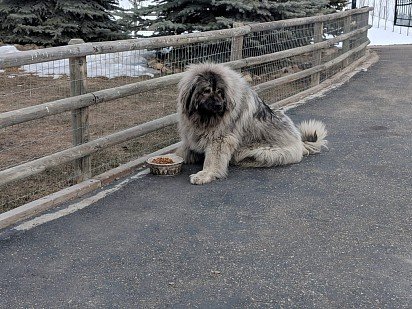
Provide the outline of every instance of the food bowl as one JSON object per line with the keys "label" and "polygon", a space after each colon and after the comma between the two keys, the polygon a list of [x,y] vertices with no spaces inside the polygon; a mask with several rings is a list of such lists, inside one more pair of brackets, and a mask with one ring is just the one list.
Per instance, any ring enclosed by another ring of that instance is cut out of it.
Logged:
{"label": "food bowl", "polygon": [[150,172],[155,175],[165,175],[170,176],[180,174],[183,162],[183,158],[180,157],[174,154],[166,154],[164,155],[155,156],[150,158],[146,161],[150,168]]}

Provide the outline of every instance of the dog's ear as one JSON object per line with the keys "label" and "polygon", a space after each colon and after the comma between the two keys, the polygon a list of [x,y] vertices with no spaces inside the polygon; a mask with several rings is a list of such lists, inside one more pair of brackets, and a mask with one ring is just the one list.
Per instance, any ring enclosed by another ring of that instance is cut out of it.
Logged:
{"label": "dog's ear", "polygon": [[235,102],[234,102],[232,98],[234,97],[233,94],[230,93],[227,86],[225,84],[225,86],[222,90],[222,98],[224,99],[225,105],[225,109],[230,110],[232,110],[234,107]]}
{"label": "dog's ear", "polygon": [[188,113],[186,114],[193,113],[196,108],[195,101],[194,103],[195,92],[197,87],[196,80],[198,79],[190,79],[186,78],[180,82],[179,85],[179,94],[178,103],[183,112]]}
{"label": "dog's ear", "polygon": [[193,83],[183,103],[185,104],[185,108],[188,114],[191,115],[195,113],[197,108],[196,99],[196,94],[195,96],[196,89],[197,87],[195,83]]}

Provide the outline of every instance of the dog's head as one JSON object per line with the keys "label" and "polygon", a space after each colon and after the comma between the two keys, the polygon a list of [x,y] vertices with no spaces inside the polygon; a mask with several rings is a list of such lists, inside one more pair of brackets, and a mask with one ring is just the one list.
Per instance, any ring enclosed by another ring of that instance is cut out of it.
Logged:
{"label": "dog's head", "polygon": [[189,115],[192,115],[196,113],[203,117],[210,117],[223,116],[223,115],[227,109],[227,104],[225,92],[225,84],[222,76],[212,71],[207,71],[197,74],[194,79],[193,83],[188,96],[187,96],[185,104],[186,110]]}
{"label": "dog's head", "polygon": [[189,114],[190,113],[198,112],[199,114],[213,116],[222,116],[227,108],[225,92],[225,84],[221,76],[216,73],[211,71],[207,71],[202,73],[197,76],[197,82],[193,86],[193,94],[189,101],[185,103],[188,107]]}
{"label": "dog's head", "polygon": [[195,115],[198,116],[201,121],[207,121],[221,117],[226,113],[229,107],[228,104],[229,99],[227,93],[227,83],[225,82],[225,78],[221,73],[213,69],[213,67],[193,67],[187,73],[186,79],[179,85],[180,89],[180,102],[182,110],[189,116]]}

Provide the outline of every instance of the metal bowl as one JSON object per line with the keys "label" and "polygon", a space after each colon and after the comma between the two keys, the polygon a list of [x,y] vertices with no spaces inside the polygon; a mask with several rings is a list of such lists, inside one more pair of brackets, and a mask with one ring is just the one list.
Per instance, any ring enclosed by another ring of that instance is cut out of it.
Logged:
{"label": "metal bowl", "polygon": [[[168,176],[180,174],[179,173],[181,172],[183,162],[183,158],[180,157],[174,154],[164,154],[166,155],[162,155],[151,157],[146,161],[150,168],[150,172],[155,175],[170,175]],[[166,158],[170,159],[174,162],[173,163],[169,163],[163,164],[152,162],[155,160],[159,158]]]}

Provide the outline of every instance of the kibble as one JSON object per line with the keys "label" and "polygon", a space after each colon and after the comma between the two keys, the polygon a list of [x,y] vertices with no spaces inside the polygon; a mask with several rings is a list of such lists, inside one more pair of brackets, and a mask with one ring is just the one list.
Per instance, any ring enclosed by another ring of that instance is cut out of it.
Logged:
{"label": "kibble", "polygon": [[159,164],[171,164],[175,162],[170,158],[164,157],[159,157],[154,159],[153,158],[152,163]]}

